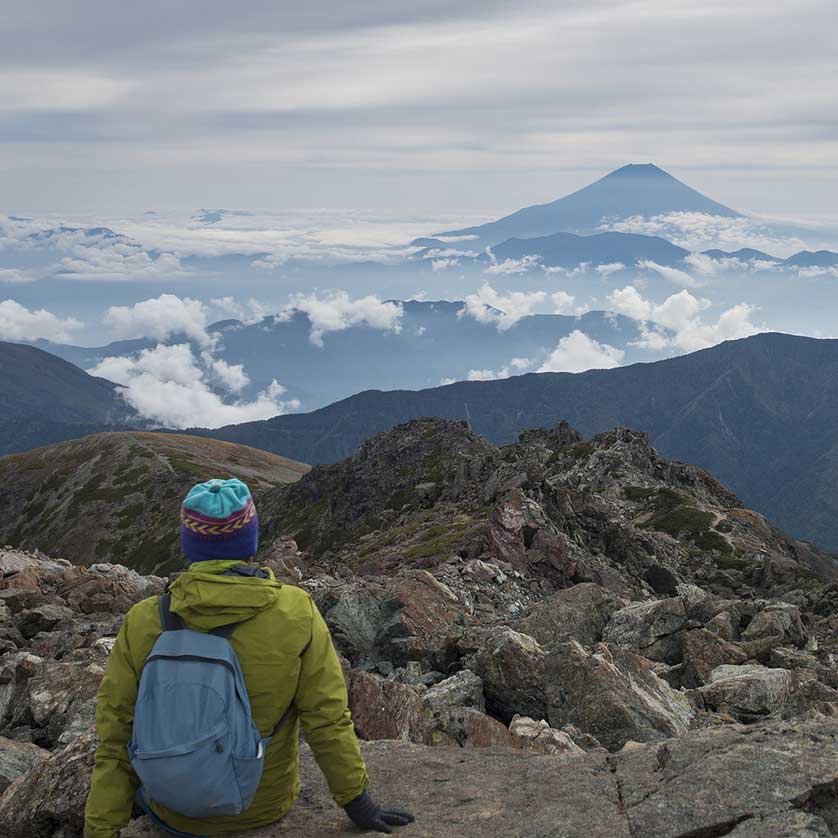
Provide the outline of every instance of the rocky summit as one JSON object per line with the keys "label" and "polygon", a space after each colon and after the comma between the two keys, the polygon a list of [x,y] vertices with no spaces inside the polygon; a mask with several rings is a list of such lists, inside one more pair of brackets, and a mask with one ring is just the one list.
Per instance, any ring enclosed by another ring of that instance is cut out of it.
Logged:
{"label": "rocky summit", "polygon": [[[838,835],[838,567],[833,557],[785,536],[702,469],[660,458],[643,434],[620,428],[587,440],[567,425],[525,432],[515,445],[496,447],[457,421],[415,420],[366,441],[350,460],[312,470],[290,485],[265,485],[258,498],[263,534],[261,562],[311,593],[328,622],[343,663],[352,712],[376,793],[382,800],[414,809],[418,820],[398,833],[407,836],[519,836],[677,838]],[[95,740],[92,722],[97,689],[112,641],[130,604],[162,591],[166,580],[117,564],[96,563],[95,542],[73,562],[10,546],[0,553],[0,835],[40,838],[79,838]],[[356,834],[329,798],[312,757],[303,750],[303,794],[286,821],[253,834],[253,838]],[[125,830],[122,837],[160,836],[140,817]]]}

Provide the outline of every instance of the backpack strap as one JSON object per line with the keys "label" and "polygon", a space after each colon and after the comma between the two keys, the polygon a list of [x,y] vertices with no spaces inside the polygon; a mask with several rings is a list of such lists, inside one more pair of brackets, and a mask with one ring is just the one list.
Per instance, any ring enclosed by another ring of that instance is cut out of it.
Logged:
{"label": "backpack strap", "polygon": [[268,743],[277,733],[292,713],[294,709],[293,701],[286,710],[268,737],[265,737]]}
{"label": "backpack strap", "polygon": [[182,618],[178,615],[170,610],[171,596],[168,591],[160,596],[159,602],[160,618],[163,632],[184,630],[186,626]]}

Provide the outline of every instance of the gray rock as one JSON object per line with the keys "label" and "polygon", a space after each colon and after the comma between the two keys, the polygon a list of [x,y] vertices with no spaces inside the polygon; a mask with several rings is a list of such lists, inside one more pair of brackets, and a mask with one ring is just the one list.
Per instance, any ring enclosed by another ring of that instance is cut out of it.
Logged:
{"label": "gray rock", "polygon": [[574,639],[586,647],[600,641],[605,627],[614,611],[619,607],[620,602],[616,596],[595,583],[581,583],[560,591],[537,604],[528,615],[515,623],[516,629],[533,637],[547,649]]}
{"label": "gray rock", "polygon": [[96,741],[91,733],[78,738],[65,748],[34,767],[10,786],[0,798],[0,835],[22,838],[81,838],[84,818],[84,807],[89,789]]}
{"label": "gray rock", "polygon": [[46,604],[19,613],[15,618],[16,626],[24,638],[30,639],[40,632],[46,632],[50,631],[63,621],[71,621],[74,617],[76,612],[65,606],[50,604]]}
{"label": "gray rock", "polygon": [[715,710],[725,707],[739,718],[749,719],[755,716],[765,716],[783,707],[787,701],[792,683],[791,673],[784,669],[774,669],[758,664],[746,664],[742,665],[721,665],[714,669],[710,676],[710,683],[697,690],[706,705]]}
{"label": "gray rock", "polygon": [[695,629],[684,632],[682,649],[683,657],[683,664],[680,674],[680,685],[689,688],[696,688],[709,682],[713,669],[726,664],[744,664],[748,658],[747,653],[739,646],[726,640],[706,629]]}
{"label": "gray rock", "polygon": [[744,821],[729,834],[730,838],[765,838],[770,835],[774,838],[829,838],[834,835],[825,820],[819,816],[800,811],[793,811],[780,814],[774,814],[749,818]]}
{"label": "gray rock", "polygon": [[483,682],[481,678],[468,670],[462,670],[454,675],[432,686],[423,694],[422,699],[432,710],[440,710],[455,707],[471,707],[485,712],[485,701],[483,693]]}
{"label": "gray rock", "polygon": [[[729,726],[694,732],[681,739],[637,747],[609,755],[594,753],[565,760],[494,748],[481,751],[426,748],[401,742],[361,743],[375,795],[390,805],[407,807],[417,815],[416,823],[397,831],[406,838],[614,838],[706,838],[729,835],[738,838],[824,838],[835,833],[836,784],[838,780],[838,720],[820,719],[807,722],[751,727]],[[344,814],[336,808],[308,748],[301,749],[304,792],[289,815],[278,824],[246,834],[246,838],[337,838],[351,833]],[[167,838],[141,819],[123,831],[121,838]]]}
{"label": "gray rock", "polygon": [[686,733],[693,714],[686,696],[674,690],[651,670],[649,662],[627,650],[599,644],[589,653],[577,643],[571,642],[557,648],[545,661],[545,679],[550,725],[557,728],[569,723],[594,736],[608,749],[617,750],[630,740],[641,742],[655,741]]}
{"label": "gray rock", "polygon": [[49,752],[31,743],[12,740],[0,736],[0,795],[10,785],[33,767],[46,760],[50,756]]}
{"label": "gray rock", "polygon": [[684,601],[679,597],[647,602],[635,603],[614,613],[604,630],[603,639],[609,643],[633,650],[647,658],[672,664],[680,660],[681,638],[678,634],[686,622],[687,618]]}
{"label": "gray rock", "polygon": [[770,604],[755,615],[742,634],[743,641],[756,641],[764,639],[777,640],[774,644],[789,643],[799,648],[805,646],[807,638],[806,633],[803,627],[799,609],[787,603],[778,602]]}
{"label": "gray rock", "polygon": [[734,828],[744,829],[739,835],[767,837],[799,834],[769,831],[747,831],[752,820],[766,818],[766,825],[782,824],[794,807],[805,806],[808,815],[825,819],[834,830],[838,784],[838,719],[821,719],[804,722],[772,724],[753,727],[730,726],[713,728],[653,747],[628,750],[610,758],[615,770],[632,835],[659,838],[735,835]]}
{"label": "gray rock", "polygon": [[516,714],[525,715],[538,719],[545,719],[547,707],[544,690],[544,650],[534,638],[502,625],[490,631],[474,658],[474,669],[483,681],[487,707],[493,714],[507,722]]}

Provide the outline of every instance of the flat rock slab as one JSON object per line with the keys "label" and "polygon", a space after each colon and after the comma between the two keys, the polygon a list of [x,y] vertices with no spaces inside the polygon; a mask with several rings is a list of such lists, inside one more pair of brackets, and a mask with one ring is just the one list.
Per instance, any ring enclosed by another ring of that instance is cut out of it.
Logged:
{"label": "flat rock slab", "polygon": [[[471,750],[432,748],[393,741],[362,743],[375,794],[386,804],[412,809],[418,822],[395,832],[406,838],[712,838],[727,836],[741,838],[816,838],[838,834],[838,718],[821,718],[810,721],[772,724],[758,727],[731,726],[706,730],[661,743],[630,747],[616,754],[595,753],[569,759],[535,755],[503,749]],[[241,834],[243,838],[334,838],[360,834],[333,803],[309,751],[302,755],[303,793],[286,820],[261,830]],[[166,838],[142,819],[123,831],[122,838]]]}
{"label": "flat rock slab", "polygon": [[[405,807],[417,814],[417,822],[393,832],[405,838],[508,838],[522,835],[531,838],[630,838],[627,822],[620,810],[617,785],[605,755],[563,759],[552,756],[537,756],[505,749],[468,750],[424,747],[396,741],[362,743],[375,797],[388,805]],[[293,810],[282,822],[264,829],[240,834],[249,838],[331,838],[361,834],[335,805],[309,752],[302,754],[303,792]],[[144,818],[123,831],[121,838],[165,838],[165,834],[152,828]]]}

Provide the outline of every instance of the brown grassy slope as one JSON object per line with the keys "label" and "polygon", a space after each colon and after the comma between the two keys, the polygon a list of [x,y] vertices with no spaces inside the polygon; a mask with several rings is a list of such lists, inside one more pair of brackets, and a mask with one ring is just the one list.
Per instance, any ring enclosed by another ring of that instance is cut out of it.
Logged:
{"label": "brown grassy slope", "polygon": [[264,491],[297,480],[309,470],[304,464],[241,445],[198,437],[140,432],[115,432],[98,434],[0,458],[0,543],[47,552],[79,564],[102,562],[120,563],[144,572],[172,570],[181,564],[178,533],[178,511],[181,498],[195,482],[215,477],[237,477],[248,483],[257,501]]}

